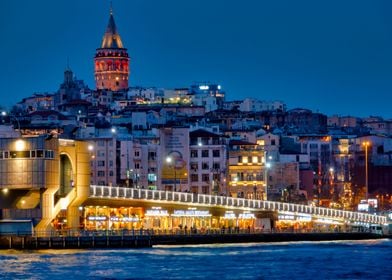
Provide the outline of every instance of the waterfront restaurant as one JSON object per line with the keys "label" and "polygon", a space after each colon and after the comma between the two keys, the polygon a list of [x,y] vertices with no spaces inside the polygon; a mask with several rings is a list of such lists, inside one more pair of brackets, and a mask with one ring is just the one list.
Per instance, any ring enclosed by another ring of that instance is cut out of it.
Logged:
{"label": "waterfront restaurant", "polygon": [[275,226],[278,231],[309,231],[313,230],[322,231],[328,231],[335,230],[338,228],[344,228],[345,226],[343,221],[338,219],[335,220],[318,217],[312,219],[312,216],[309,214],[304,214],[285,212],[280,212],[276,221]]}
{"label": "waterfront restaurant", "polygon": [[260,219],[256,218],[255,214],[248,211],[216,211],[212,213],[210,210],[191,207],[184,209],[179,209],[165,208],[160,206],[144,207],[122,207],[114,208],[106,206],[84,206],[82,216],[83,224],[81,227],[87,230],[125,230],[142,229],[167,230],[195,229],[201,232],[211,229],[220,229],[224,228],[229,229],[250,229],[264,228]]}
{"label": "waterfront restaurant", "polygon": [[247,212],[239,213],[238,215],[233,211],[226,211],[223,217],[220,217],[220,223],[221,227],[230,228],[239,228],[244,229],[253,228],[251,229],[257,228],[256,221],[256,217],[254,213]]}
{"label": "waterfront restaurant", "polygon": [[111,208],[104,206],[88,206],[84,208],[84,215],[83,219],[84,229],[89,230],[119,230],[126,229],[128,230],[140,228],[142,226],[142,222],[141,217],[143,212],[141,208],[129,207]]}
{"label": "waterfront restaurant", "polygon": [[312,227],[312,220],[311,215],[307,214],[297,214],[281,212],[279,213],[278,214],[278,218],[276,222],[276,229],[278,230],[285,231],[310,230]]}

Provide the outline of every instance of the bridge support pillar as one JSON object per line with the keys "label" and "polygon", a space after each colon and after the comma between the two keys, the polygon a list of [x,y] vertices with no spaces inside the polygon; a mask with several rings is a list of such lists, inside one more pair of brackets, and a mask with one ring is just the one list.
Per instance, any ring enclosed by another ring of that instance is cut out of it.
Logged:
{"label": "bridge support pillar", "polygon": [[71,230],[76,230],[80,229],[80,214],[79,207],[75,206],[69,206],[67,209],[67,226],[71,228]]}
{"label": "bridge support pillar", "polygon": [[74,173],[76,193],[76,198],[71,202],[67,208],[67,226],[73,230],[80,230],[80,215],[83,213],[78,209],[89,196],[90,184],[90,161],[91,157],[88,148],[88,142],[75,142],[74,158]]}

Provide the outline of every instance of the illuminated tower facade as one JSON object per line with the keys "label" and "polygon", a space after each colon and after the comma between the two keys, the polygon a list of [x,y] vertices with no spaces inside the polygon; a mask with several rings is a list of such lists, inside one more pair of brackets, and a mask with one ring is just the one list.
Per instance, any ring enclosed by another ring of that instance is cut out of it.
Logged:
{"label": "illuminated tower facade", "polygon": [[95,73],[96,89],[106,89],[116,91],[126,90],[128,87],[128,82],[130,70],[129,69],[129,57],[127,51],[123,46],[121,38],[117,30],[114,19],[112,9],[110,9],[110,15],[108,24],[102,42],[101,47],[97,49],[94,61],[95,63]]}

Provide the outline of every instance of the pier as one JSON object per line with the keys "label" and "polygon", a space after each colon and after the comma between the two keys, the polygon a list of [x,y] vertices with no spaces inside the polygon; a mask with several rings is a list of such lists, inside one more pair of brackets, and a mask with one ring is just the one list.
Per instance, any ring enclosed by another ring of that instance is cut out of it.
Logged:
{"label": "pier", "polygon": [[131,232],[112,232],[108,231],[98,232],[81,232],[60,236],[56,233],[49,233],[44,237],[40,233],[40,236],[16,235],[0,236],[0,249],[34,250],[47,249],[86,249],[119,248],[149,248],[158,245],[182,245],[240,243],[277,242],[321,241],[348,240],[360,240],[388,238],[386,236],[369,232],[267,232],[233,232],[213,231],[208,233],[178,232],[157,233],[151,230],[146,230],[141,232],[137,231]]}
{"label": "pier", "polygon": [[85,249],[108,248],[145,248],[152,247],[152,241],[151,236],[147,235],[137,236],[113,236],[108,235],[104,236],[68,236],[58,237],[54,236],[46,237],[20,236],[0,236],[0,249],[12,249],[29,250],[52,249]]}

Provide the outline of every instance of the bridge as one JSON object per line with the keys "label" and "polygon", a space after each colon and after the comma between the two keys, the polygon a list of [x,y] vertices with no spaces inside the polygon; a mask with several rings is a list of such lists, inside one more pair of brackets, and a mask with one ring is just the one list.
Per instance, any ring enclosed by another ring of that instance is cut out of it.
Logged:
{"label": "bridge", "polygon": [[254,212],[260,211],[273,212],[279,215],[285,215],[310,216],[312,220],[317,221],[319,220],[334,224],[344,223],[352,225],[361,224],[385,224],[387,221],[386,217],[374,214],[334,209],[322,207],[317,207],[299,204],[249,199],[212,195],[165,191],[107,186],[90,185],[90,190],[89,199],[95,199],[111,201],[117,200],[139,203],[152,203],[155,205],[165,205],[170,204],[180,206],[214,208],[220,208],[230,210],[240,210]]}

